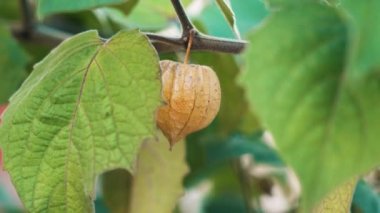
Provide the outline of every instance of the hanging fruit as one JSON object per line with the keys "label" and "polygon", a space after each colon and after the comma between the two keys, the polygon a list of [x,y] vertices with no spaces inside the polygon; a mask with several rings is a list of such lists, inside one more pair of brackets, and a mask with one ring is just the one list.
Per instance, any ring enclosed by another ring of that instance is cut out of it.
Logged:
{"label": "hanging fruit", "polygon": [[157,124],[169,141],[171,146],[191,133],[207,127],[212,122],[219,110],[221,98],[221,91],[218,78],[214,71],[209,67],[200,65],[179,63],[173,61],[165,60],[160,62],[162,73],[162,93],[165,104],[158,109],[157,116]]}

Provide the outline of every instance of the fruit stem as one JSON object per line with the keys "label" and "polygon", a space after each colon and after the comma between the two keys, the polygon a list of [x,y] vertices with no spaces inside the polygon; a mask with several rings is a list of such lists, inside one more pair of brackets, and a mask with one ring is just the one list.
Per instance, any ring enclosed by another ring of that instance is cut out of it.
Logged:
{"label": "fruit stem", "polygon": [[190,56],[191,50],[192,45],[194,36],[196,32],[195,30],[191,30],[189,34],[189,36],[187,48],[185,57],[184,62],[184,64],[188,64]]}

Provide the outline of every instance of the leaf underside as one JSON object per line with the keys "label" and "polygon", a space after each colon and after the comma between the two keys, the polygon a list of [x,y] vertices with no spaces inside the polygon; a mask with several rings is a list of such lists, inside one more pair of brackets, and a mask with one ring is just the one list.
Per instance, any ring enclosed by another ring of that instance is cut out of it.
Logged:
{"label": "leaf underside", "polygon": [[127,32],[123,31],[106,41],[101,40],[95,31],[89,31],[77,35],[67,40],[54,50],[41,62],[35,66],[34,70],[18,92],[11,98],[9,107],[3,118],[3,124],[0,129],[0,142],[4,152],[5,166],[9,172],[20,197],[29,212],[88,212],[92,210],[92,200],[94,196],[94,184],[96,176],[104,171],[116,168],[124,168],[132,170],[136,155],[142,141],[152,137],[155,133],[154,111],[160,104],[160,89],[158,57],[146,37],[136,31]]}

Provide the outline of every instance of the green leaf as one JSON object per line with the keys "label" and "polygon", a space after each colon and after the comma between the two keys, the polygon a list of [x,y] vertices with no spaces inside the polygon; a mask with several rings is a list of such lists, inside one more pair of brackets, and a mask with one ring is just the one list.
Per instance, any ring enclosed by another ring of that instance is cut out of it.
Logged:
{"label": "green leaf", "polygon": [[77,35],[65,41],[48,55],[43,61],[36,65],[32,73],[19,90],[10,100],[10,104],[3,118],[3,124],[0,129],[0,140],[4,153],[5,167],[9,172],[20,197],[28,211],[33,212],[47,211],[52,212],[89,212],[93,207],[91,202],[94,196],[94,184],[96,176],[106,170],[117,168],[131,169],[142,141],[155,136],[155,124],[154,113],[161,100],[160,95],[159,65],[156,53],[145,36],[136,31],[122,31],[106,41],[98,37],[97,31],[89,31]]}
{"label": "green leaf", "polygon": [[16,91],[21,84],[23,80],[27,77],[27,72],[26,74],[25,68],[29,60],[29,58],[26,53],[12,37],[10,33],[10,29],[4,25],[0,22],[0,58],[0,104],[7,102],[9,97]]}
{"label": "green leaf", "polygon": [[331,1],[329,0],[265,0],[265,1],[270,9],[275,10],[281,9],[285,9],[287,8],[296,6],[301,4],[301,5],[305,3],[318,2],[322,2]]}
{"label": "green leaf", "polygon": [[40,17],[44,17],[55,13],[68,12],[78,12],[76,11],[91,9],[96,7],[114,4],[120,4],[126,2],[126,0],[90,0],[92,1],[86,0],[65,1],[59,0],[38,0],[37,12]]}
{"label": "green leaf", "polygon": [[354,178],[336,189],[323,199],[321,203],[314,209],[313,213],[329,213],[346,212],[350,212],[351,207],[352,199],[354,193],[357,180]]}
{"label": "green leaf", "polygon": [[117,24],[121,28],[128,28],[128,20],[127,15],[126,15],[120,10],[116,8],[108,7],[105,7],[101,8],[94,10],[94,14],[97,16],[99,21],[101,22],[105,22],[106,24],[110,24],[110,22]]}
{"label": "green leaf", "polygon": [[[203,212],[212,213],[221,213],[242,212],[247,212],[247,211],[243,198],[237,193],[223,193],[223,194],[212,196],[214,197],[207,198],[204,202]],[[259,212],[261,211],[255,210],[251,211],[254,212]]]}
{"label": "green leaf", "polygon": [[[158,30],[163,28],[167,26],[170,20],[176,18],[176,15],[171,3],[169,0],[140,0],[137,5],[128,16],[128,23],[130,27],[137,27],[141,29],[148,30]],[[185,6],[188,5],[192,0],[184,0],[180,2]]]}
{"label": "green leaf", "polygon": [[[221,167],[227,164],[232,160],[238,159],[244,155],[250,155],[256,164],[266,164],[275,167],[285,167],[277,152],[262,141],[261,136],[262,134],[247,135],[235,134],[225,138],[215,137],[214,135],[210,135],[211,137],[207,140],[202,141],[201,145],[197,147],[191,147],[187,154],[189,162],[192,167],[192,173],[186,177],[186,186],[193,185],[204,179]],[[189,141],[192,143],[200,143],[197,141]],[[197,157],[198,155],[198,159],[194,159]],[[193,165],[197,163],[199,165]]]}
{"label": "green leaf", "polygon": [[243,34],[244,35],[259,24],[260,24],[263,19],[268,15],[268,10],[262,0],[253,0],[249,1],[243,0],[235,0],[231,2],[235,12],[236,16],[237,25],[242,35]]}
{"label": "green leaf", "polygon": [[215,164],[219,162],[226,161],[233,159],[237,159],[243,155],[247,154],[251,155],[254,160],[256,164],[268,164],[280,167],[284,165],[274,149],[270,148],[268,145],[263,142],[261,138],[261,134],[258,134],[246,136],[241,134],[231,135],[227,140],[216,140],[209,143],[208,142],[207,153],[208,164]]}
{"label": "green leaf", "polygon": [[229,24],[232,28],[234,32],[236,37],[239,39],[241,38],[239,30],[237,26],[237,25],[234,12],[233,12],[230,1],[228,0],[216,0],[218,4],[218,5],[222,11]]}
{"label": "green leaf", "polygon": [[19,19],[19,8],[18,1],[0,1],[0,19],[11,20],[15,20]]}
{"label": "green leaf", "polygon": [[[242,192],[242,184],[244,184],[244,187],[249,187],[248,184],[240,182],[242,181],[239,177],[238,171],[232,166],[234,161],[230,161],[229,164],[225,164],[224,166],[218,168],[212,173],[210,177],[206,182],[212,182],[212,188],[203,201],[203,212],[212,213],[218,213],[241,212],[247,212],[247,210],[244,202],[244,198]],[[256,212],[254,209],[252,212]]]}
{"label": "green leaf", "polygon": [[[264,4],[262,0],[252,0],[248,1],[244,0],[234,0],[230,2],[234,12],[236,21],[236,25],[243,37],[255,27],[268,15],[268,11]],[[224,21],[220,21],[224,18],[216,1],[212,1],[193,22],[196,24],[197,28],[203,32],[202,29],[197,27],[202,24],[207,33],[215,36],[229,38],[235,37],[228,23]]]}
{"label": "green leaf", "polygon": [[273,134],[286,161],[294,167],[301,180],[303,188],[302,205],[307,211],[337,186],[377,165],[379,158],[375,151],[379,149],[378,144],[380,115],[378,109],[380,105],[379,90],[379,75],[374,73],[360,79],[351,79],[345,64],[347,56],[348,36],[347,26],[336,9],[310,3],[296,6],[273,14],[263,27],[250,37],[251,44],[245,56],[247,66],[246,73],[240,77],[247,89],[250,102],[265,125]]}
{"label": "green leaf", "polygon": [[[304,201],[306,207],[315,202],[337,185],[356,175],[364,172],[375,166],[379,159],[376,154],[370,154],[377,149],[376,142],[379,136],[377,132],[380,114],[376,110],[380,104],[378,93],[379,89],[378,60],[378,28],[372,29],[368,34],[368,23],[378,17],[376,11],[380,8],[378,3],[346,1],[341,5],[348,10],[349,21],[351,25],[347,25],[339,17],[335,10],[319,6],[297,7],[277,13],[263,29],[260,33],[251,37],[256,50],[250,49],[247,55],[249,59],[255,58],[254,62],[249,61],[248,67],[251,82],[250,91],[250,97],[260,115],[269,128],[274,134],[286,159],[293,165],[299,174],[304,186]],[[284,42],[276,42],[277,47],[268,46],[269,34],[276,35],[276,28],[282,29]],[[301,34],[297,30],[308,24],[314,26]],[[267,46],[255,46],[260,40],[266,42]],[[301,18],[302,14],[310,14],[303,20],[293,21]],[[277,59],[278,64],[274,65],[269,62]],[[345,64],[348,50],[349,64]],[[306,161],[311,161],[308,165],[301,165]],[[367,12],[358,12],[367,7]],[[346,40],[350,34],[350,43]],[[260,48],[265,51],[257,52]],[[302,143],[302,146],[294,143]],[[347,26],[350,31],[348,35]],[[313,187],[318,184],[318,188]]]}
{"label": "green leaf", "polygon": [[146,141],[140,150],[137,162],[137,167],[134,178],[131,196],[130,209],[130,213],[140,213],[163,212],[173,212],[174,209],[178,200],[183,194],[183,177],[187,174],[188,170],[187,164],[185,158],[185,142],[183,141],[176,144],[171,152],[169,149],[169,143],[161,133],[158,141]]}

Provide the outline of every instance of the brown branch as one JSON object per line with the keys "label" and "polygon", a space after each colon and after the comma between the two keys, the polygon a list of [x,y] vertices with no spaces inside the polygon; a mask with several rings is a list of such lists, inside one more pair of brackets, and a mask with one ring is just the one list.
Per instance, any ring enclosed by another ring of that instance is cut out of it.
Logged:
{"label": "brown branch", "polygon": [[[209,36],[196,32],[193,39],[192,47],[192,51],[203,51],[218,52],[238,54],[242,52],[247,44],[247,42],[243,41],[236,40],[224,39]],[[157,51],[161,53],[166,52],[174,52],[185,51],[187,46],[187,41],[182,38],[170,38],[162,36],[155,34],[148,33],[147,36],[151,40]]]}
{"label": "brown branch", "polygon": [[176,12],[178,18],[181,24],[183,32],[183,37],[185,37],[189,35],[189,33],[194,27],[190,20],[186,14],[186,13],[180,1],[181,0],[171,0],[173,6]]}
{"label": "brown branch", "polygon": [[19,0],[20,9],[22,20],[22,26],[20,30],[20,35],[25,36],[23,37],[28,37],[32,34],[35,22],[34,12],[33,7],[30,1],[31,0]]}
{"label": "brown branch", "polygon": [[[194,34],[192,45],[192,51],[205,51],[229,53],[237,54],[242,52],[247,44],[245,41],[220,38],[205,35],[199,32],[193,25],[187,16],[180,1],[181,0],[171,0],[172,3],[182,27],[182,36],[177,38],[169,37],[151,33],[145,33],[159,53],[185,51],[189,40],[190,33],[193,32]],[[20,6],[23,16],[23,21],[21,27],[13,27],[12,32],[17,39],[30,42],[49,45],[54,47],[64,40],[72,35],[41,25],[36,25],[34,21],[34,15],[32,9],[33,8],[29,0],[20,0]]]}
{"label": "brown branch", "polygon": [[33,31],[29,32],[25,35],[25,31],[22,26],[13,26],[12,29],[12,33],[14,37],[20,41],[24,42],[28,42],[32,43],[45,45],[47,46],[54,47],[58,45],[64,40],[68,38],[72,35],[43,25],[37,25],[39,26],[34,26]]}

